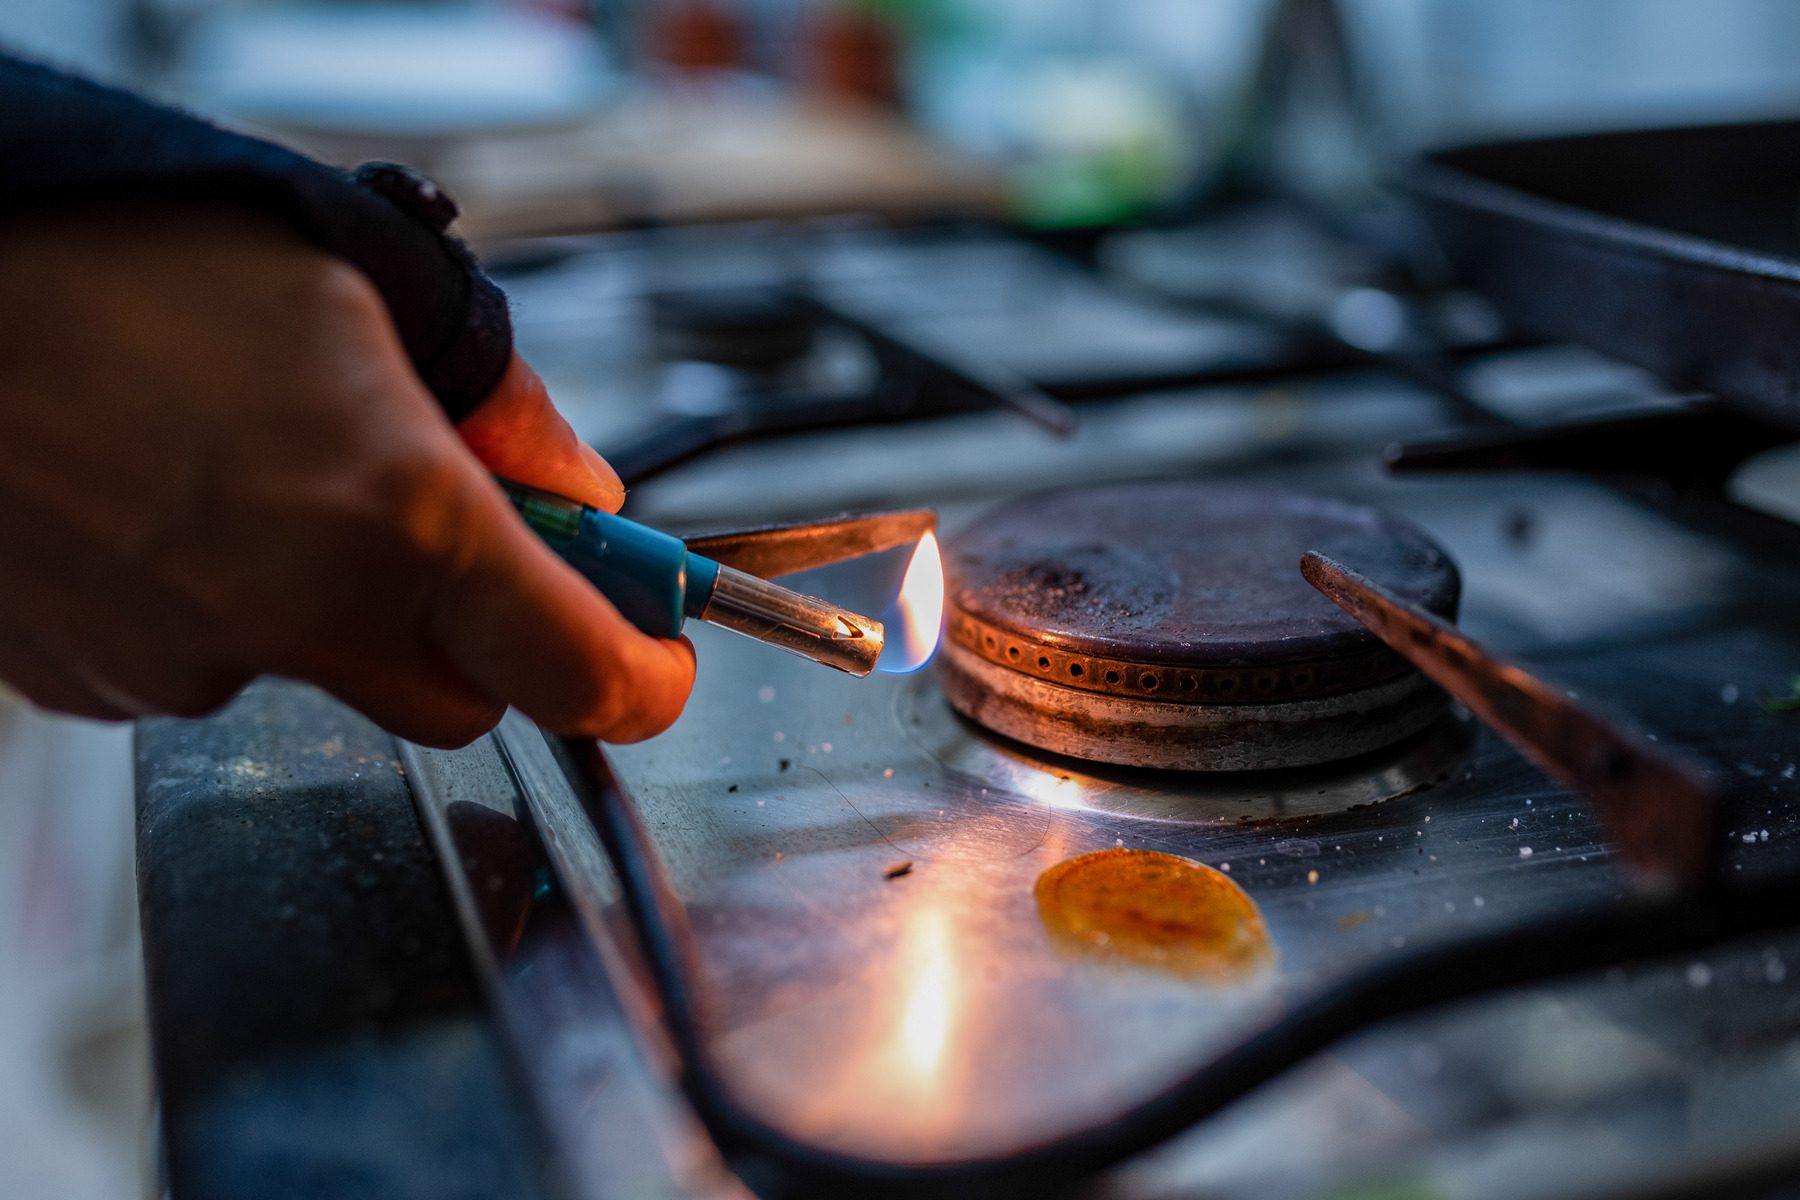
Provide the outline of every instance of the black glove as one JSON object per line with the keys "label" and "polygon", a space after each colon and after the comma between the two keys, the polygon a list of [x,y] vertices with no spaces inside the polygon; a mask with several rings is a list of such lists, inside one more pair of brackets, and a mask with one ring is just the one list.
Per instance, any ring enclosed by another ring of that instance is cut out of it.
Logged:
{"label": "black glove", "polygon": [[452,201],[428,181],[402,166],[372,163],[348,174],[262,140],[231,132],[191,115],[34,64],[0,54],[0,216],[100,201],[188,199],[242,204],[279,216],[309,241],[361,268],[383,296],[412,364],[454,422],[469,413],[493,390],[511,358],[512,336],[504,295],[481,271],[466,246],[443,231],[457,213]]}

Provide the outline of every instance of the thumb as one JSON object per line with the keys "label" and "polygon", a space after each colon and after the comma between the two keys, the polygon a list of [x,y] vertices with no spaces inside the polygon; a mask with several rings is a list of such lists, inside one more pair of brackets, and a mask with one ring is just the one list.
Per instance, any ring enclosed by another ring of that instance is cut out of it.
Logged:
{"label": "thumb", "polygon": [[458,424],[457,430],[466,445],[491,472],[514,481],[571,498],[608,511],[617,511],[624,500],[624,487],[616,473],[599,454],[580,440],[552,403],[542,380],[516,352],[501,380],[486,400]]}
{"label": "thumb", "polygon": [[426,633],[456,673],[483,693],[518,708],[548,729],[613,741],[635,741],[661,731],[677,717],[693,684],[695,664],[691,648],[684,641],[653,639],[637,629],[585,579],[556,556],[516,515],[502,494],[465,461],[466,486],[459,490],[455,562],[445,571],[426,608]]}

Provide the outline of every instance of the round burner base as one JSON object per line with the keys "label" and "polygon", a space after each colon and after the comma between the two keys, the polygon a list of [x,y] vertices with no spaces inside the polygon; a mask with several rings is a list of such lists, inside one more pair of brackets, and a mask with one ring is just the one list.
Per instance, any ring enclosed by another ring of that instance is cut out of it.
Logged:
{"label": "round burner base", "polygon": [[998,666],[948,639],[939,652],[938,679],[952,707],[982,726],[1028,745],[1047,747],[1071,757],[1126,766],[1199,771],[1264,770],[1306,766],[1348,758],[1399,742],[1427,727],[1447,711],[1448,696],[1420,675],[1410,675],[1357,691],[1312,699],[1261,704],[1185,705],[1084,693]]}
{"label": "round burner base", "polygon": [[1333,499],[1234,485],[1176,482],[1116,485],[1040,493],[1003,503],[946,544],[946,624],[937,670],[948,700],[964,716],[1012,739],[1066,756],[1128,766],[1213,771],[1260,770],[1306,766],[1376,751],[1419,731],[1447,710],[1445,696],[1374,635],[1312,588],[1299,572],[1302,553],[1316,549],[1353,564],[1411,603],[1453,620],[1460,582],[1450,557],[1421,531],[1374,508]]}

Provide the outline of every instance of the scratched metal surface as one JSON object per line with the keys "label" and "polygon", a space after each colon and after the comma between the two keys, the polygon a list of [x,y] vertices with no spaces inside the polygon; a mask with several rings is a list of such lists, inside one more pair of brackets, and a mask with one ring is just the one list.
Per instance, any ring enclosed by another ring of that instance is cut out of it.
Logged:
{"label": "scratched metal surface", "polygon": [[[667,736],[612,753],[691,910],[723,1056],[737,1092],[789,1130],[846,1149],[912,1158],[992,1151],[1105,1116],[1218,1046],[1247,1020],[1402,947],[1615,896],[1624,884],[1589,814],[1487,733],[1454,726],[1350,769],[1214,779],[1100,770],[1001,744],[953,717],[927,674],[849,681],[717,631],[697,630],[701,680],[686,716]],[[1589,484],[1546,477],[1384,481],[1374,466],[1383,443],[1448,425],[1436,402],[1385,379],[1346,376],[1316,384],[1147,396],[1085,411],[1077,437],[1054,443],[1007,414],[978,414],[923,426],[824,434],[725,451],[633,494],[634,513],[670,527],[713,527],[883,505],[934,504],[954,532],[992,501],[1054,483],[1187,477],[1293,487],[1382,504],[1421,525],[1455,554],[1464,575],[1463,626],[1667,740],[1697,749],[1733,787],[1733,871],[1800,866],[1793,764],[1800,762],[1800,719],[1767,715],[1754,701],[1800,669],[1795,579],[1731,544],[1703,537]],[[1459,1195],[1567,1194],[1745,1150],[1800,1124],[1800,938],[1500,998],[1363,1037],[1111,1179],[1103,1195],[1302,1195],[1409,1180]],[[1259,906],[1278,956],[1268,973],[1221,986],[1070,956],[1051,944],[1032,900],[1038,874],[1074,854],[1121,845],[1178,853],[1225,869]],[[1489,403],[1525,420],[1643,397],[1643,381],[1583,355],[1500,356],[1469,375]],[[519,333],[532,357],[570,366],[559,395],[583,427],[601,434],[625,410],[588,386],[578,361],[593,324],[533,325],[527,310]],[[845,602],[878,610],[899,564],[800,581]],[[989,340],[1043,341],[1027,312]]]}
{"label": "scratched metal surface", "polygon": [[[928,673],[860,682],[831,676],[710,629],[696,638],[704,670],[690,710],[670,735],[613,755],[689,903],[718,1020],[717,1047],[741,1094],[791,1131],[846,1149],[906,1158],[992,1153],[1101,1117],[1222,1044],[1246,1021],[1395,948],[1616,896],[1625,885],[1590,814],[1484,731],[1460,745],[1456,729],[1345,769],[1224,779],[1097,770],[1003,745],[952,716]],[[1439,532],[1471,573],[1469,626],[1635,714],[1653,732],[1705,751],[1757,799],[1752,842],[1738,850],[1753,865],[1788,859],[1799,833],[1789,767],[1800,755],[1795,723],[1761,712],[1748,695],[1772,663],[1800,663],[1800,639],[1781,623],[1795,596],[1725,558],[1689,576],[1672,569],[1646,585],[1635,620],[1594,641],[1544,637],[1531,609],[1575,588],[1552,577],[1514,580],[1524,605],[1480,593],[1483,575],[1532,571],[1528,547],[1507,563],[1484,560],[1480,545]],[[1214,985],[1067,955],[1046,936],[1032,894],[1038,874],[1065,858],[1118,845],[1176,853],[1226,870],[1260,907],[1279,958],[1270,972]],[[1580,485],[1554,486],[1550,521],[1570,526],[1619,502]],[[1637,530],[1641,563],[1663,563],[1683,536],[1648,519]],[[842,574],[801,582],[843,597],[860,583]],[[884,868],[902,859],[915,864],[904,878],[887,879]],[[1800,1121],[1800,1086],[1784,1115]]]}
{"label": "scratched metal surface", "polygon": [[[839,680],[728,635],[700,632],[701,680],[689,712],[667,737],[614,754],[690,904],[720,1022],[718,1045],[740,1092],[791,1130],[844,1148],[911,1158],[993,1151],[1103,1116],[1223,1043],[1246,1020],[1395,948],[1615,896],[1624,884],[1589,813],[1488,734],[1450,731],[1348,769],[1225,780],[1098,770],[1003,745],[951,715],[928,675]],[[1272,464],[1253,455],[1208,470],[1373,500],[1417,521],[1453,551],[1466,575],[1464,626],[1664,739],[1697,749],[1730,781],[1745,812],[1733,818],[1735,870],[1795,864],[1800,723],[1763,712],[1755,694],[1779,688],[1800,657],[1793,578],[1583,482],[1552,480],[1382,481],[1349,447],[1343,456]],[[1263,1173],[1345,1170],[1376,1147],[1435,1146],[1482,1129],[1499,1109],[1516,1117],[1516,1140],[1476,1144],[1445,1169],[1476,1191],[1527,1187],[1537,1145],[1567,1181],[1569,1127],[1547,1116],[1581,1100],[1623,1111],[1585,1117],[1588,1140],[1630,1149],[1604,1161],[1616,1175],[1742,1143],[1800,1122],[1800,1076],[1746,1057],[1733,1077],[1719,1046],[1784,1045],[1793,1028],[1792,987],[1766,977],[1758,948],[1702,966],[1709,986],[1695,989],[1681,968],[1517,1002],[1492,1006],[1467,1022],[1352,1056],[1355,1068],[1260,1123],[1234,1118],[1120,1188],[1155,1192],[1257,1177],[1220,1145],[1261,1145]],[[1260,907],[1279,957],[1271,973],[1221,987],[1070,957],[1051,944],[1032,901],[1036,876],[1063,858],[1119,844],[1180,854],[1226,869]],[[1518,1068],[1616,1043],[1633,1051],[1581,1084]],[[859,602],[893,578],[892,565],[879,581],[839,574],[802,583]],[[1682,1105],[1679,1136],[1628,1098],[1652,1080],[1658,1105]],[[1281,1131],[1299,1128],[1319,1144],[1293,1157]],[[1693,1047],[1697,1023],[1717,1039],[1704,1067]],[[1460,1069],[1421,1075],[1413,1065],[1454,1056]],[[979,509],[967,502],[949,508],[952,529]],[[913,872],[889,881],[883,868],[905,858]],[[1724,1003],[1724,980],[1741,980],[1739,1001]]]}

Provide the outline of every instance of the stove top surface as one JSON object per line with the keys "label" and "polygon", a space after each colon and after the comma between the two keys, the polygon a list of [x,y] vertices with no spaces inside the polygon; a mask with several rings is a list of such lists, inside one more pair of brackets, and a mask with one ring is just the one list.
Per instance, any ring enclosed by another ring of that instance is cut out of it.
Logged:
{"label": "stove top surface", "polygon": [[[719,1086],[760,1123],[826,1151],[906,1164],[1001,1155],[1110,1119],[1271,1020],[1302,1011],[1346,980],[1424,950],[1618,902],[1633,889],[1591,810],[1471,719],[1452,711],[1394,743],[1335,762],[1273,770],[1169,771],[1065,757],[983,729],[955,711],[934,669],[854,680],[710,628],[693,630],[701,668],[689,709],[665,736],[604,754],[654,847],[688,927],[705,1047]],[[1800,673],[1800,562],[1762,526],[1681,515],[1572,474],[1387,477],[1378,466],[1385,445],[1455,427],[1467,414],[1384,368],[1238,375],[1246,360],[1280,363],[1292,331],[1182,308],[1129,317],[1147,302],[1020,244],[960,236],[938,242],[831,235],[809,261],[850,302],[960,355],[990,350],[1033,378],[1088,381],[1127,360],[1169,372],[1163,386],[1084,407],[1075,436],[1058,441],[1011,411],[967,411],[924,422],[823,430],[722,450],[634,489],[630,514],[670,529],[738,526],[881,506],[934,505],[948,540],[971,536],[983,511],[1051,487],[1255,488],[1372,507],[1418,527],[1460,570],[1463,630],[1707,767],[1726,796],[1728,879],[1800,873],[1800,717],[1758,704]],[[1375,1024],[1183,1134],[1084,1185],[1096,1196],[1560,1195],[1629,1192],[1682,1172],[1791,1154],[1800,1097],[1800,930],[1528,988]],[[408,778],[434,832],[528,1094],[577,1195],[743,1195],[676,1085],[678,1066],[612,862],[530,729],[511,719],[499,739],[459,753],[405,749]],[[517,285],[520,345],[601,449],[696,393],[629,349],[642,296],[699,273],[712,285],[768,271],[768,249],[655,256],[636,241],[619,253],[580,254]],[[1669,403],[1644,377],[1569,348],[1491,349],[1459,364],[1459,381],[1485,407],[1526,425],[1617,406]],[[462,835],[535,829],[562,871],[574,917],[537,926],[482,903],[496,859],[467,860]],[[1207,898],[1207,954],[1126,952],[1135,934],[1088,872],[1098,862],[1147,864],[1153,887]],[[787,581],[857,611],[882,611],[908,563],[905,549]],[[1763,497],[1795,496],[1793,469],[1767,458],[1753,472]],[[808,370],[858,372],[821,332]],[[1114,260],[1162,261],[1129,238]],[[1444,596],[1442,568],[1421,575],[1422,596]],[[777,1195],[784,1181],[759,1175],[749,1185]]]}
{"label": "stove top surface", "polygon": [[[1065,758],[995,735],[956,715],[932,671],[856,682],[707,629],[695,636],[703,668],[690,709],[666,736],[607,754],[654,840],[690,919],[716,1063],[739,1101],[777,1128],[834,1150],[907,1162],[1001,1154],[1109,1117],[1251,1028],[1387,955],[1620,898],[1630,887],[1591,812],[1487,731],[1453,715],[1396,745],[1332,765],[1212,774],[1136,769]],[[1462,568],[1464,629],[1612,713],[1707,759],[1733,794],[1731,872],[1800,868],[1800,823],[1793,806],[1800,723],[1755,703],[1800,667],[1799,576],[1760,546],[1702,533],[1597,484],[1571,477],[1494,475],[1400,481],[1378,473],[1383,444],[1455,423],[1436,398],[1377,373],[1169,391],[1086,409],[1076,437],[1058,443],[1007,414],[983,414],[741,448],[642,488],[633,498],[645,519],[696,523],[830,512],[869,502],[937,504],[951,545],[980,543],[979,513],[996,502],[1054,484],[1274,488],[1378,507],[1418,526]],[[1362,1039],[1115,1176],[1106,1194],[1306,1194],[1364,1176],[1454,1180],[1459,1194],[1559,1192],[1580,1177],[1626,1181],[1775,1136],[1800,1118],[1800,1056],[1787,1041],[1800,1000],[1785,976],[1795,938],[1503,997]],[[1268,960],[1255,971],[1206,977],[1129,962],[1058,937],[1039,903],[1040,880],[1080,856],[1115,848],[1178,855],[1226,878],[1268,935]],[[1549,411],[1646,391],[1640,378],[1577,356],[1562,371],[1528,352],[1486,356],[1471,374],[1500,403]],[[882,607],[906,562],[900,555],[797,578],[795,585],[863,610]],[[1033,320],[1014,298],[973,319],[993,347]],[[1079,535],[1081,507],[1044,521],[1045,536]],[[1443,603],[1442,568],[1419,582]]]}
{"label": "stove top surface", "polygon": [[[1273,772],[1156,772],[1064,759],[991,734],[956,716],[931,673],[858,681],[836,678],[737,639],[701,632],[701,679],[687,714],[667,736],[608,754],[651,831],[691,918],[717,1058],[737,1096],[773,1125],[838,1150],[907,1161],[1001,1153],[1108,1117],[1264,1019],[1393,953],[1621,897],[1630,889],[1591,813],[1488,732],[1453,717],[1394,747],[1340,764]],[[1247,482],[1377,505],[1424,528],[1463,568],[1463,628],[1662,740],[1700,752],[1733,792],[1731,872],[1800,868],[1793,782],[1800,724],[1756,704],[1800,663],[1795,573],[1750,546],[1703,534],[1589,481],[1557,477],[1381,478],[1380,447],[1448,420],[1432,399],[1389,379],[1358,376],[1147,397],[1087,411],[1076,439],[1056,444],[1005,415],[969,415],[935,427],[842,433],[738,451],[640,492],[641,513],[673,520],[855,508],[877,487],[892,501],[938,501],[953,539],[993,500],[1042,484],[1149,478]],[[1774,939],[1564,987],[1538,988],[1364,1038],[1116,1176],[1107,1194],[1304,1194],[1363,1177],[1454,1181],[1458,1194],[1523,1195],[1644,1178],[1677,1163],[1742,1151],[1800,1121],[1800,1050],[1785,1050],[1800,1003],[1785,970],[1800,941]],[[1212,867],[1241,889],[1269,934],[1270,966],[1240,977],[1207,980],[1074,950],[1044,924],[1037,881],[1076,856],[1117,848],[1168,853]],[[904,561],[804,576],[795,584],[851,605],[880,606]],[[1482,364],[1493,379],[1530,380],[1533,355]]]}
{"label": "stove top surface", "polygon": [[[1618,896],[1628,887],[1587,807],[1550,784],[1489,733],[1452,723],[1401,747],[1341,766],[1245,777],[1105,769],[1003,742],[955,717],[929,674],[861,683],[826,677],[739,640],[708,635],[697,644],[706,667],[689,712],[668,736],[610,754],[666,857],[695,927],[705,984],[717,1002],[717,1050],[741,1093],[782,1126],[849,1151],[904,1158],[997,1153],[1093,1120],[1225,1044],[1255,1019],[1394,949]],[[1678,744],[1703,749],[1757,802],[1736,819],[1748,835],[1728,870],[1796,864],[1792,772],[1800,751],[1800,730],[1752,702],[1773,664],[1800,663],[1800,639],[1771,606],[1759,572],[1704,573],[1687,587],[1666,587],[1656,617],[1605,640],[1520,637],[1532,621],[1474,583],[1492,572],[1552,589],[1531,546],[1495,553],[1439,505],[1397,487],[1390,500],[1436,530],[1470,570],[1469,631],[1530,655],[1550,675]],[[1072,954],[1048,935],[1033,896],[1040,875],[1075,856],[1116,846],[1170,853],[1213,866],[1245,890],[1268,928],[1276,965],[1264,975],[1219,984]],[[1432,1116],[1431,1096],[1493,1085],[1515,1057],[1550,1053],[1526,1029],[1487,1048],[1491,1070],[1405,1079],[1413,1135],[1454,1131]],[[1687,999],[1669,1008],[1667,975],[1649,972],[1612,990],[1607,1007],[1629,1011],[1634,1037],[1691,1036]],[[1618,503],[1579,484],[1546,489],[1543,538],[1587,507]],[[1642,562],[1667,562],[1676,547],[1643,529]],[[842,595],[851,585],[819,578],[802,584]],[[1800,1078],[1780,1118],[1800,1117]],[[1578,1005],[1576,1024],[1613,1022]],[[914,864],[903,878],[887,874],[898,859]],[[1788,989],[1761,978],[1771,1002]]]}

